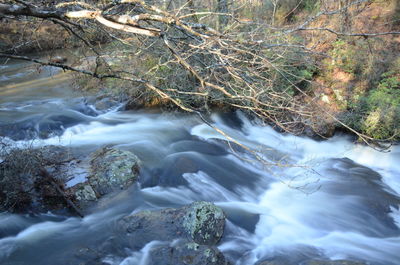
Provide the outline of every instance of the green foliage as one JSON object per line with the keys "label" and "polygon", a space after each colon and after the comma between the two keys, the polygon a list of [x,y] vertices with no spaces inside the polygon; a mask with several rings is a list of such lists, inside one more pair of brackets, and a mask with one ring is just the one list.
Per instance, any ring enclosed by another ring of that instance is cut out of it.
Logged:
{"label": "green foliage", "polygon": [[384,139],[389,138],[396,134],[400,133],[400,80],[393,72],[389,72],[382,75],[383,78],[376,89],[371,91],[366,101],[369,112],[365,120],[362,128],[367,134],[379,139]]}
{"label": "green foliage", "polygon": [[394,72],[387,72],[382,75],[383,79],[381,81],[378,85],[377,89],[374,89],[370,94],[367,100],[367,104],[373,109],[382,108],[389,108],[393,106],[400,106],[400,82],[398,77],[394,75]]}
{"label": "green foliage", "polygon": [[357,60],[357,51],[343,39],[340,39],[333,43],[333,47],[331,51],[330,50],[330,55],[333,59],[333,64],[329,65],[330,69],[331,68],[337,67],[346,72],[350,74],[354,74],[357,72],[359,60]]}
{"label": "green foliage", "polygon": [[382,78],[375,89],[372,90],[353,105],[353,113],[347,117],[348,124],[368,135],[377,139],[388,139],[394,136],[394,139],[400,139],[400,79],[393,70],[382,74]]}
{"label": "green foliage", "polygon": [[319,10],[321,2],[322,1],[314,0],[304,0],[302,3],[302,8],[307,11],[311,13],[312,12]]}

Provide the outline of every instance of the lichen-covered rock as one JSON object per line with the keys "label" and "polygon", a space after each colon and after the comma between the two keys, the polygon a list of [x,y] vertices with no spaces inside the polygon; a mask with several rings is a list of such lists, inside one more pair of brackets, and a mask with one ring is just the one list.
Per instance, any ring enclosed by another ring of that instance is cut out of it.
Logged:
{"label": "lichen-covered rock", "polygon": [[194,202],[187,208],[186,213],[183,220],[183,225],[187,233],[189,233],[194,241],[199,243],[204,244],[210,245],[215,244],[219,241],[222,235],[224,228],[225,220],[225,216],[222,210],[218,207],[211,203],[205,202]]}
{"label": "lichen-covered rock", "polygon": [[123,230],[123,233],[128,233],[131,247],[135,249],[140,249],[146,244],[154,240],[165,241],[171,241],[179,238],[195,242],[202,245],[214,245],[219,241],[223,234],[225,222],[225,216],[222,210],[218,207],[208,202],[195,202],[191,204],[177,209],[167,209],[156,211],[142,211],[132,215],[120,219],[118,223],[118,227]]}
{"label": "lichen-covered rock", "polygon": [[189,264],[194,265],[227,265],[229,264],[225,259],[223,255],[217,248],[203,245],[200,245],[196,243],[189,243],[185,242],[187,243],[182,243],[175,246],[164,246],[155,248],[150,251],[149,259],[147,265],[185,265]]}
{"label": "lichen-covered rock", "polygon": [[90,186],[100,195],[104,195],[117,189],[122,189],[126,188],[138,179],[140,163],[139,158],[131,152],[112,148],[105,147],[97,151],[92,155],[91,164],[91,175],[88,177]]}
{"label": "lichen-covered rock", "polygon": [[75,197],[78,202],[84,203],[97,200],[97,197],[93,189],[90,185],[86,184],[79,185],[78,183],[75,193]]}

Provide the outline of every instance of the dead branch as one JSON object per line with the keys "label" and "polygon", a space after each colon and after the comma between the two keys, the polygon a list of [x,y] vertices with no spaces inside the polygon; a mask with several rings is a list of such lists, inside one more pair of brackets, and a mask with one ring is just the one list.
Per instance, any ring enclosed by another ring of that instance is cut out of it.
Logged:
{"label": "dead branch", "polygon": [[[304,129],[307,120],[327,111],[316,103],[314,96],[305,91],[299,84],[312,82],[299,75],[298,71],[315,60],[328,55],[319,53],[303,44],[290,41],[286,36],[301,31],[327,31],[339,36],[360,37],[374,37],[386,35],[398,35],[400,32],[348,33],[328,28],[315,28],[308,26],[321,17],[337,15],[350,8],[369,3],[369,0],[355,0],[335,10],[323,10],[312,16],[293,28],[277,28],[273,25],[254,23],[243,24],[230,13],[233,23],[222,33],[208,25],[193,22],[193,18],[202,15],[214,15],[220,18],[220,24],[226,24],[227,12],[193,12],[193,1],[187,1],[175,11],[168,11],[140,0],[120,0],[103,7],[78,1],[64,2],[51,8],[15,1],[19,4],[0,4],[0,16],[8,16],[17,17],[24,16],[50,20],[61,25],[90,47],[90,42],[76,32],[84,29],[85,21],[94,21],[108,32],[122,32],[144,37],[140,39],[141,46],[138,53],[145,52],[162,54],[157,63],[144,73],[138,73],[126,70],[127,66],[117,71],[111,69],[105,73],[83,69],[64,64],[43,61],[38,59],[1,52],[0,57],[30,61],[43,65],[48,65],[102,79],[111,78],[128,81],[141,85],[164,99],[170,100],[181,109],[191,112],[197,111],[191,100],[200,99],[205,103],[211,100],[222,100],[228,105],[253,112],[258,116],[272,122],[285,131],[293,133],[301,133]],[[354,130],[329,113],[325,114],[332,119],[357,135],[369,145],[373,139]],[[177,82],[177,76],[193,81],[182,85]],[[173,72],[161,73],[160,69],[172,69]],[[127,12],[112,12],[118,8]],[[129,12],[124,9],[124,5],[130,6]],[[224,6],[226,1],[219,1]]]}
{"label": "dead branch", "polygon": [[57,192],[62,197],[69,207],[70,207],[82,218],[84,217],[83,213],[81,211],[68,197],[65,193],[60,187],[54,180],[54,179],[46,169],[42,168],[41,170],[40,168],[40,175],[43,177],[44,181],[45,181],[52,185],[52,186]]}

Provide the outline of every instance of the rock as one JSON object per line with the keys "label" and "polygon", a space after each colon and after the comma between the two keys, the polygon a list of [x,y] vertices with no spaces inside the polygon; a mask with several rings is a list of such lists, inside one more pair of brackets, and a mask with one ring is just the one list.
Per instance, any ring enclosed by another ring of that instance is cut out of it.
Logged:
{"label": "rock", "polygon": [[[112,148],[102,148],[95,152],[90,159],[84,156],[79,158],[72,154],[68,148],[60,146],[46,146],[36,149],[15,149],[6,156],[0,164],[0,211],[6,211],[22,213],[33,212],[61,211],[62,214],[67,210],[71,210],[69,203],[72,202],[83,211],[94,203],[98,198],[115,190],[126,188],[137,180],[140,162],[138,158],[133,153]],[[76,210],[72,210],[70,214],[76,214]],[[49,177],[44,177],[43,170]]]}
{"label": "rock", "polygon": [[104,112],[110,109],[119,105],[120,103],[120,102],[114,99],[106,97],[100,98],[102,97],[99,97],[95,100],[94,105],[95,109],[99,111]]}
{"label": "rock", "polygon": [[283,257],[278,257],[274,258],[258,262],[254,265],[290,265],[299,264],[296,262],[297,263],[289,262],[291,261],[287,258]]}
{"label": "rock", "polygon": [[282,261],[277,260],[274,260],[270,261],[264,261],[260,263],[256,263],[256,265],[294,265],[293,263],[289,263]]}
{"label": "rock", "polygon": [[41,117],[39,115],[35,115],[33,116],[19,121],[8,123],[0,123],[0,136],[5,137],[7,137],[15,141],[22,140],[33,139],[37,137],[38,137],[38,131],[36,127],[37,123],[39,122]]}
{"label": "rock", "polygon": [[140,163],[141,163],[138,157],[131,152],[112,148],[105,147],[97,151],[93,154],[90,162],[91,166],[91,173],[88,179],[90,185],[97,194],[104,195],[118,189],[125,189],[138,179]]}
{"label": "rock", "polygon": [[185,265],[189,264],[194,265],[227,265],[229,264],[225,259],[223,255],[217,248],[203,245],[200,245],[196,243],[182,243],[175,246],[165,246],[152,249],[149,256],[148,265]]}
{"label": "rock", "polygon": [[367,265],[366,263],[358,261],[342,260],[334,260],[336,261],[329,260],[315,259],[303,261],[302,262],[298,261],[299,262],[290,261],[290,258],[280,257],[276,258],[275,258],[268,260],[262,261],[255,264],[258,265],[292,265],[296,264],[307,265]]}
{"label": "rock", "polygon": [[[90,159],[84,160],[90,165],[86,176],[88,180],[77,184],[76,184],[68,189],[74,196],[74,200],[79,207],[84,210],[91,206],[101,197],[114,191],[127,188],[138,179],[140,162],[137,156],[131,152],[108,147],[106,147],[98,150],[91,155]],[[85,171],[85,163],[81,163],[82,171]]]}
{"label": "rock", "polygon": [[132,247],[136,249],[141,249],[145,244],[154,240],[169,241],[179,238],[195,242],[201,245],[214,245],[218,243],[222,236],[224,230],[225,220],[225,216],[222,210],[213,204],[208,202],[195,202],[191,204],[177,209],[166,209],[158,211],[144,211],[122,218],[118,223],[119,228],[122,229],[122,233],[128,233]]}
{"label": "rock", "polygon": [[105,73],[106,70],[108,70],[108,66],[112,66],[121,63],[121,59],[120,56],[104,55],[100,55],[102,56],[89,56],[82,58],[78,61],[72,64],[72,68],[73,67],[80,70],[95,71],[102,71],[99,73]]}
{"label": "rock", "polygon": [[95,192],[91,186],[87,184],[78,184],[74,192],[75,198],[79,203],[81,208],[85,208],[89,203],[90,202],[98,200]]}
{"label": "rock", "polygon": [[58,64],[62,64],[67,62],[68,61],[67,57],[63,56],[55,56],[51,58],[50,58],[49,62]]}
{"label": "rock", "polygon": [[305,122],[306,126],[305,126],[303,134],[311,138],[319,140],[319,139],[323,139],[332,137],[334,135],[336,128],[336,122],[329,117],[319,117],[317,118],[313,117]]}
{"label": "rock", "polygon": [[186,209],[186,213],[183,220],[183,225],[186,231],[192,238],[196,242],[202,244],[212,245],[217,243],[222,236],[223,231],[225,222],[225,216],[222,210],[218,207],[211,203],[205,202],[194,202]]}
{"label": "rock", "polygon": [[317,259],[319,260],[310,260],[303,263],[302,265],[367,265],[367,263],[362,262],[358,261],[344,260],[333,260],[335,261],[327,260],[321,260]]}

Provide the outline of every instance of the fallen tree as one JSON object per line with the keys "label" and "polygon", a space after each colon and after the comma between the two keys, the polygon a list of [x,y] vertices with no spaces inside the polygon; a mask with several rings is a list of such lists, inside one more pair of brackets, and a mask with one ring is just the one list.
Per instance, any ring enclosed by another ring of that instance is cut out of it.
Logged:
{"label": "fallen tree", "polygon": [[[312,22],[323,16],[332,16],[339,15],[351,8],[361,8],[371,2],[367,0],[349,1],[335,9],[326,8],[292,27],[275,27],[273,23],[264,23],[242,20],[233,13],[227,13],[227,1],[218,1],[218,6],[222,5],[224,13],[219,13],[215,10],[196,12],[192,1],[184,1],[175,9],[155,3],[151,5],[147,1],[131,0],[107,1],[103,4],[92,4],[80,1],[62,2],[52,6],[44,5],[41,1],[31,2],[15,0],[0,4],[0,17],[11,19],[30,17],[51,21],[61,26],[73,36],[89,47],[98,59],[93,71],[60,62],[42,60],[8,52],[1,52],[0,57],[14,59],[32,61],[39,64],[53,66],[101,79],[114,79],[127,81],[160,97],[170,101],[184,111],[202,113],[209,110],[210,106],[229,106],[250,112],[264,120],[271,122],[284,131],[299,134],[310,129],[323,136],[329,136],[333,131],[325,129],[336,123],[355,134],[369,145],[374,139],[355,130],[338,119],[318,103],[319,99],[308,90],[313,74],[317,71],[315,61],[327,56],[316,51],[296,39],[298,32],[309,31],[325,31],[339,36],[368,37],[400,34],[400,32],[375,32],[365,33],[343,32],[336,29],[310,27]],[[105,52],[115,56],[119,51],[106,51],[95,48],[83,33],[89,28],[94,28],[100,32],[106,32],[113,39],[124,45],[123,53],[125,58],[116,66],[104,60]],[[145,72],[138,71],[130,65],[129,56],[146,53],[151,60]],[[211,18],[211,24],[201,23],[198,18],[204,17],[218,17],[215,24]]]}

